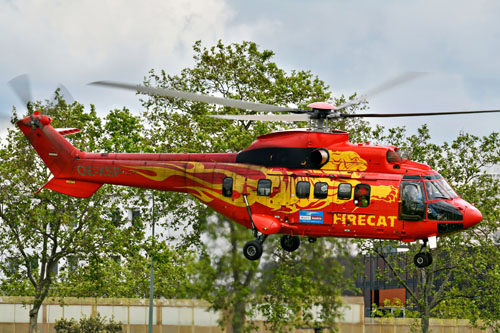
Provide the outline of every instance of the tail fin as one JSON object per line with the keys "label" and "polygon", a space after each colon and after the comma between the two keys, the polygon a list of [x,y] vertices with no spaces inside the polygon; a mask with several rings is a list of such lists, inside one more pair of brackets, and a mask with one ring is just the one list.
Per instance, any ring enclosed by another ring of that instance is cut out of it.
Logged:
{"label": "tail fin", "polygon": [[88,197],[100,188],[103,184],[94,183],[71,179],[71,169],[73,160],[78,157],[82,153],[63,137],[63,136],[78,132],[78,129],[64,129],[56,130],[50,124],[53,119],[36,111],[33,115],[18,121],[17,124],[54,176],[51,180],[44,185],[39,191],[44,188],[48,188],[57,192],[77,197],[84,198]]}
{"label": "tail fin", "polygon": [[53,120],[46,115],[42,115],[36,110],[33,115],[18,121],[17,124],[54,176],[56,178],[62,175],[65,171],[69,172],[71,167],[72,160],[81,152],[69,142],[55,129],[50,124]]}

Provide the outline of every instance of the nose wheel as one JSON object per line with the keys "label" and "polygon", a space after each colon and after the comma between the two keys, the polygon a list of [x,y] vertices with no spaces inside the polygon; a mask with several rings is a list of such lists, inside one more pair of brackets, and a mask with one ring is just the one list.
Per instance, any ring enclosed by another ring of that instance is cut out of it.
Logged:
{"label": "nose wheel", "polygon": [[414,263],[418,268],[422,268],[427,267],[432,264],[432,254],[429,252],[424,252],[420,253],[417,253],[414,258]]}
{"label": "nose wheel", "polygon": [[427,245],[427,238],[426,240],[425,238],[424,243],[417,254],[415,255],[414,260],[414,264],[419,268],[423,268],[427,267],[432,264],[433,259],[432,256],[431,252],[423,252]]}

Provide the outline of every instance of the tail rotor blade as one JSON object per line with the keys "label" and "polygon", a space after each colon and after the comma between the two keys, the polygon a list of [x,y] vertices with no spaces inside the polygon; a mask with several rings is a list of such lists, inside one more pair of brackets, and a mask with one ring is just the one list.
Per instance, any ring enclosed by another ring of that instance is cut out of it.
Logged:
{"label": "tail rotor blade", "polygon": [[8,83],[23,104],[23,105],[27,106],[29,102],[33,100],[32,96],[30,80],[28,74],[22,74],[10,80]]}

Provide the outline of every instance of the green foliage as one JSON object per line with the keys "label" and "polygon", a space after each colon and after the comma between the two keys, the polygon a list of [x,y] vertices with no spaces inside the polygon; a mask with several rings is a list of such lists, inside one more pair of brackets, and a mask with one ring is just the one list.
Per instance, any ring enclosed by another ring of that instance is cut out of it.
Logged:
{"label": "green foliage", "polygon": [[[318,258],[313,258],[304,251],[290,258],[280,258],[275,252],[268,256],[269,250],[259,262],[251,262],[243,257],[241,250],[245,242],[252,238],[250,231],[216,214],[182,195],[166,193],[161,198],[163,215],[171,214],[176,219],[169,219],[168,227],[183,233],[182,247],[194,245],[201,251],[197,274],[194,279],[200,283],[194,287],[200,295],[212,304],[213,309],[222,311],[222,326],[230,325],[235,332],[245,329],[252,330],[252,323],[247,319],[256,308],[250,310],[247,305],[251,302],[257,307],[258,302],[268,303],[262,295],[270,293],[273,306],[266,309],[266,320],[274,327],[283,327],[285,306],[295,312],[294,322],[309,322],[309,319],[300,318],[303,309],[309,309],[322,302],[327,313],[322,313],[322,319],[331,320],[338,314],[338,296],[343,283],[326,285],[326,280],[318,282],[313,277],[324,273],[319,267],[341,244],[332,241],[325,253],[313,251]],[[274,53],[268,50],[260,50],[254,42],[244,42],[225,45],[221,42],[209,48],[203,47],[200,41],[193,46],[195,65],[191,68],[186,68],[178,75],[169,75],[164,71],[151,71],[145,81],[146,85],[283,106],[294,105],[303,108],[315,101],[343,102],[344,98],[333,100],[326,84],[309,71],[292,71],[288,73],[272,61]],[[207,117],[216,114],[242,114],[242,110],[177,99],[146,96],[143,100],[145,124],[147,140],[155,152],[186,152],[190,153],[209,152],[236,152],[246,148],[260,135],[293,126],[281,123],[224,120]],[[278,286],[282,281],[290,284],[286,288],[294,293],[280,295]],[[268,275],[273,275],[267,290],[260,287],[260,280],[266,280]],[[263,271],[265,262],[276,263],[271,272]],[[265,244],[265,248],[280,246],[268,239]],[[367,135],[369,131],[362,129],[358,132],[360,138]],[[281,299],[288,296],[289,303],[280,302],[283,308],[277,308]],[[304,275],[294,280],[296,270],[301,270]],[[330,268],[337,273],[338,265],[332,264]],[[331,296],[318,300],[317,296],[324,296],[328,292]],[[307,124],[303,123],[297,125],[304,128]],[[353,124],[362,123],[353,119]],[[290,274],[290,279],[286,279],[286,274]],[[199,243],[200,236],[205,240]]]}
{"label": "green foliage", "polygon": [[111,257],[107,255],[103,256],[90,254],[87,259],[80,261],[81,267],[75,270],[66,267],[61,273],[53,293],[60,297],[106,297],[149,298],[149,290],[151,255],[153,258],[155,274],[154,287],[155,297],[172,298],[185,298],[192,297],[190,278],[192,273],[192,268],[196,259],[192,251],[177,251],[162,241],[155,242],[155,246],[151,247],[151,239],[147,239],[134,253],[129,251],[121,256]]}
{"label": "green foliage", "polygon": [[64,319],[57,320],[54,326],[55,331],[58,333],[79,333],[81,332],[80,328],[80,324],[75,320],[71,318],[72,319],[68,319],[62,318]]}
{"label": "green foliage", "polygon": [[[194,68],[186,68],[177,76],[167,75],[163,70],[159,73],[151,71],[145,84],[186,91],[220,96],[276,105],[284,105],[292,103],[304,108],[309,102],[330,99],[330,94],[325,83],[307,71],[293,71],[289,75],[272,61],[273,51],[259,51],[255,43],[245,42],[238,44],[224,45],[220,42],[209,49],[201,48],[201,42],[196,42],[193,48],[195,64]],[[151,126],[150,137],[159,152],[217,152],[238,151],[247,147],[256,137],[274,130],[283,128],[281,124],[264,122],[236,122],[206,117],[210,114],[240,114],[240,110],[181,100],[149,97],[143,103],[148,110],[145,116]]]}
{"label": "green foliage", "polygon": [[333,239],[321,239],[313,244],[302,244],[298,250],[291,253],[285,252],[279,248],[278,239],[272,244],[275,249],[270,262],[265,268],[266,272],[259,286],[259,296],[252,303],[253,310],[267,318],[266,327],[273,332],[291,330],[295,327],[310,326],[334,326],[338,322],[342,303],[340,297],[342,291],[354,291],[355,289],[352,279],[346,279],[344,273],[345,267],[339,262],[337,258],[349,256],[346,245],[343,240]]}
{"label": "green foliage", "polygon": [[121,332],[123,331],[121,323],[117,323],[111,318],[107,324],[105,317],[101,317],[99,313],[95,317],[83,318],[78,322],[73,319],[61,319],[56,321],[54,328],[57,333],[106,333]]}
{"label": "green foliage", "polygon": [[[184,268],[192,258],[192,252],[176,252],[166,245],[164,240],[151,247],[151,239],[145,238],[145,231],[152,219],[148,194],[145,190],[123,187],[104,186],[89,199],[78,199],[47,190],[34,195],[49,179],[50,173],[18,129],[8,131],[7,137],[0,145],[0,220],[1,253],[5,259],[0,262],[2,274],[0,289],[3,294],[11,295],[34,296],[33,308],[30,312],[31,323],[30,330],[35,329],[38,310],[46,296],[90,296],[97,297],[125,295],[129,297],[144,297],[150,293],[144,281],[148,281],[150,257],[154,255],[157,262],[156,267],[161,274],[156,288],[167,297],[177,293],[172,288],[187,289],[183,284],[188,278]],[[124,152],[135,152],[143,150],[140,119],[125,109],[111,111],[103,121],[98,117],[93,107],[87,112],[82,105],[75,102],[69,106],[59,95],[55,102],[35,103],[34,107],[53,118],[53,127],[79,127],[83,131],[68,138],[78,148],[89,151],[118,150]],[[142,218],[130,222],[126,216],[126,208],[143,207]],[[114,260],[124,258],[127,265],[120,265]],[[61,273],[56,279],[56,268]],[[14,118],[18,117],[14,110]]]}
{"label": "green foliage", "polygon": [[[487,136],[479,137],[463,133],[450,143],[445,142],[441,145],[430,143],[430,136],[427,126],[422,126],[417,134],[407,137],[403,129],[390,129],[387,134],[381,126],[373,132],[377,142],[397,142],[399,146],[407,150],[412,160],[427,164],[447,178],[460,196],[469,202],[474,203],[483,215],[483,221],[474,228],[439,239],[438,248],[432,251],[434,260],[432,265],[423,269],[416,268],[412,263],[413,256],[420,250],[420,244],[409,244],[409,251],[396,255],[391,253],[401,244],[393,241],[362,241],[362,248],[367,253],[377,255],[384,259],[388,271],[380,272],[379,276],[389,280],[395,280],[410,293],[410,307],[414,307],[419,313],[422,333],[427,331],[429,317],[462,318],[470,319],[477,326],[497,328],[500,318],[500,302],[498,298],[500,282],[499,265],[500,249],[491,236],[500,229],[499,221],[500,193],[499,181],[487,174],[489,167],[500,164],[500,137],[498,133],[493,133]],[[417,287],[415,291],[405,283],[405,276],[416,280]]]}
{"label": "green foliage", "polygon": [[124,108],[121,110],[116,109],[111,111],[105,116],[104,133],[101,135],[102,145],[107,152],[119,152],[136,153],[140,152],[144,149],[148,148],[144,146],[142,134],[144,128],[140,118],[132,115],[128,109]]}
{"label": "green foliage", "polygon": [[376,304],[372,304],[371,317],[384,318],[415,318],[418,314],[418,313],[409,309],[406,304],[402,302],[399,298],[394,298],[394,300],[385,299],[383,306],[380,307]]}

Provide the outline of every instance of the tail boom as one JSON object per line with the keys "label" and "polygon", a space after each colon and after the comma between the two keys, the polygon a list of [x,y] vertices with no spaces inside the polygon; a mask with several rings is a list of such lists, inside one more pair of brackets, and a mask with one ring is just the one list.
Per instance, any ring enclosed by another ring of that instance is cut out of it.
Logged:
{"label": "tail boom", "polygon": [[33,115],[20,120],[17,124],[54,176],[40,190],[47,188],[67,195],[84,198],[92,195],[104,184],[120,185],[189,193],[194,191],[194,187],[210,187],[214,180],[214,170],[221,169],[217,178],[224,177],[224,168],[232,169],[237,168],[236,161],[236,154],[141,154],[115,153],[89,153],[81,152],[65,139],[64,135],[75,133],[77,129],[57,130],[50,125],[52,119],[35,111]]}

